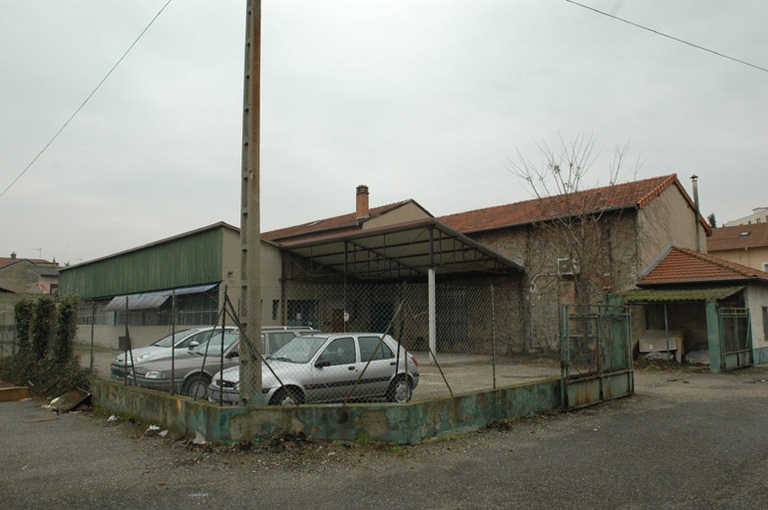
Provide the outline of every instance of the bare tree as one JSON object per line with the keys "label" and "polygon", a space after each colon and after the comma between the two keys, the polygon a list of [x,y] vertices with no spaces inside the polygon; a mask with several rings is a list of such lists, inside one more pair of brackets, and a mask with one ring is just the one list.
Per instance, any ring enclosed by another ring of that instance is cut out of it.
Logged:
{"label": "bare tree", "polygon": [[[595,141],[592,135],[581,135],[569,144],[560,135],[558,147],[553,148],[545,143],[538,146],[544,160],[535,164],[517,151],[517,159],[509,161],[507,168],[515,177],[523,181],[534,197],[538,220],[534,226],[541,234],[540,252],[531,263],[534,274],[529,274],[531,286],[531,342],[536,341],[536,321],[545,327],[558,317],[534,321],[534,304],[537,292],[536,279],[540,276],[552,276],[558,279],[550,281],[557,284],[557,302],[571,302],[583,310],[588,310],[590,304],[602,301],[605,294],[611,291],[614,270],[613,266],[612,241],[621,223],[621,209],[612,208],[614,189],[623,170],[629,149],[629,143],[616,147],[608,163],[607,174],[608,185],[600,187],[598,182],[587,183],[588,174],[600,156],[595,151]],[[635,177],[641,164],[638,157],[638,163],[630,170]]]}

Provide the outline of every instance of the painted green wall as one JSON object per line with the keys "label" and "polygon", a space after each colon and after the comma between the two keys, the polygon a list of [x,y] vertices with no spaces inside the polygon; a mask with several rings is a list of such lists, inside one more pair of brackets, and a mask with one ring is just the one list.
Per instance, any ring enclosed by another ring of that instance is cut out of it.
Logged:
{"label": "painted green wall", "polygon": [[221,281],[222,261],[223,226],[212,229],[165,241],[127,252],[62,270],[59,276],[59,294],[77,294],[82,299],[90,299],[216,282]]}

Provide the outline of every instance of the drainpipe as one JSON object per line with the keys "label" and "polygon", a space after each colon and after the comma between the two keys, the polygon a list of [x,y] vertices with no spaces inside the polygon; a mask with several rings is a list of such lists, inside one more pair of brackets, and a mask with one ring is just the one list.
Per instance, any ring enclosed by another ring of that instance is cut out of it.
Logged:
{"label": "drainpipe", "polygon": [[699,204],[698,189],[697,182],[698,176],[694,174],[691,177],[692,182],[694,203],[695,207],[695,217],[696,239],[697,252],[702,252],[702,246],[700,228],[699,222],[700,218],[700,211]]}

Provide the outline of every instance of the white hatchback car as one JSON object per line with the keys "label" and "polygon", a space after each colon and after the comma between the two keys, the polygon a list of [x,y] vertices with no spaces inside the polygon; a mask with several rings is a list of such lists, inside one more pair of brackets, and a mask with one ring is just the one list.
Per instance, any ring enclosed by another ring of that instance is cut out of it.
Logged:
{"label": "white hatchback car", "polygon": [[[269,356],[262,365],[262,390],[265,404],[276,405],[294,405],[304,403],[344,401],[348,398],[356,401],[383,398],[393,402],[407,402],[418,384],[419,374],[416,359],[411,355],[390,336],[376,333],[351,333],[346,332],[303,335],[293,339]],[[208,398],[212,401],[239,405],[239,366],[233,366],[215,375],[209,387]]]}

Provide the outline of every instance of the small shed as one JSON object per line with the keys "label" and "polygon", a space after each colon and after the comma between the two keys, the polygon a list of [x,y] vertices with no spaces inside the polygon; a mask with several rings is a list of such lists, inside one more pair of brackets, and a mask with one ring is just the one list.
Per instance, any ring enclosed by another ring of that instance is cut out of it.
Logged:
{"label": "small shed", "polygon": [[648,331],[663,331],[666,351],[666,339],[675,337],[675,332],[680,332],[681,340],[679,349],[672,349],[672,341],[668,350],[679,354],[696,352],[707,351],[710,369],[716,371],[768,363],[768,273],[689,249],[673,247],[646,275],[636,286],[640,287],[624,294],[628,304],[637,306],[641,319],[633,334],[640,352],[641,342]]}

